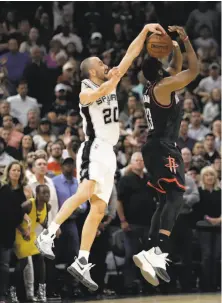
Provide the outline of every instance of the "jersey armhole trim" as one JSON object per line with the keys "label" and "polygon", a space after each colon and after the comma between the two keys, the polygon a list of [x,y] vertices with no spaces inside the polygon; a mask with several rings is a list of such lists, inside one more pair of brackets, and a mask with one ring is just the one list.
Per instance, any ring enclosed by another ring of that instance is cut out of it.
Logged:
{"label": "jersey armhole trim", "polygon": [[79,101],[80,105],[83,107],[87,107],[93,104],[91,101],[91,103],[83,104]]}
{"label": "jersey armhole trim", "polygon": [[172,99],[171,102],[169,105],[163,105],[158,102],[154,94],[154,88],[156,84],[156,81],[152,86],[150,92],[151,90],[151,94],[153,99],[157,106],[159,106],[159,107],[167,109],[171,107],[173,104]]}

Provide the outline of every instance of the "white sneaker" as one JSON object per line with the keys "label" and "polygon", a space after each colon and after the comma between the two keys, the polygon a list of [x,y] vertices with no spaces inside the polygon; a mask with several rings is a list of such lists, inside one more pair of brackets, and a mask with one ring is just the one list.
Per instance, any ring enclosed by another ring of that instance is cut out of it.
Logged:
{"label": "white sneaker", "polygon": [[154,269],[151,265],[146,258],[146,252],[144,251],[142,251],[138,254],[133,256],[133,260],[137,267],[139,267],[141,271],[141,273],[145,279],[146,280],[151,284],[154,286],[158,286],[159,285],[159,281],[156,275],[156,273]]}
{"label": "white sneaker", "polygon": [[52,250],[52,247],[54,247],[54,242],[55,234],[54,236],[50,236],[48,230],[46,229],[45,228],[39,236],[38,236],[36,241],[35,244],[38,249],[42,255],[43,255],[49,259],[53,260],[54,258],[55,260],[55,256]]}
{"label": "white sneaker", "polygon": [[170,282],[170,278],[166,270],[166,265],[168,265],[168,261],[170,261],[171,260],[167,259],[168,255],[168,253],[162,253],[162,252],[159,247],[153,247],[153,248],[146,252],[145,253],[145,258],[150,264],[153,268],[156,274],[163,280],[168,283]]}
{"label": "white sneaker", "polygon": [[92,291],[96,291],[98,289],[98,285],[91,279],[90,273],[90,269],[94,267],[95,265],[90,264],[92,263],[87,263],[86,259],[85,258],[81,258],[81,259],[76,258],[74,262],[67,268],[67,270],[76,280],[80,282],[90,290]]}

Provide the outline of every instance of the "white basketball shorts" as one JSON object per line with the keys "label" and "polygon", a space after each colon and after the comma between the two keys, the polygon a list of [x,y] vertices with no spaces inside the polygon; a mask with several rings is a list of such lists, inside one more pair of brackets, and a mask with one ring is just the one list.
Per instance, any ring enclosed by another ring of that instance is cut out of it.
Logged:
{"label": "white basketball shorts", "polygon": [[77,177],[80,184],[84,179],[93,180],[97,182],[94,194],[104,201],[108,204],[112,191],[114,183],[114,177],[116,169],[116,156],[113,149],[113,146],[97,138],[92,141],[86,141],[82,143],[79,149],[77,156]]}

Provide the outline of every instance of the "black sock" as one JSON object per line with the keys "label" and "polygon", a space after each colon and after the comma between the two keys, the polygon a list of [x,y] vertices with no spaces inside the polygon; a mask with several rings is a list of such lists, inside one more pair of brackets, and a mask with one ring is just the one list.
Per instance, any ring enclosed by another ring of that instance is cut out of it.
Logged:
{"label": "black sock", "polygon": [[155,236],[151,236],[151,234],[148,238],[146,245],[146,250],[149,250],[153,247],[157,246],[157,237]]}
{"label": "black sock", "polygon": [[165,235],[166,234],[159,233],[157,245],[161,250],[161,251],[165,253],[169,252],[169,236]]}

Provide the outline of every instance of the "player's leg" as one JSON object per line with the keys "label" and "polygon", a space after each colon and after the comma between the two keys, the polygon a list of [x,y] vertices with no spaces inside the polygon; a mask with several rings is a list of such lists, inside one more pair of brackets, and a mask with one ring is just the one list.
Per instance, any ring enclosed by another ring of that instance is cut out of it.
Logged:
{"label": "player's leg", "polygon": [[158,205],[155,212],[152,217],[151,221],[151,225],[150,227],[148,240],[147,245],[147,250],[151,249],[153,247],[157,246],[158,237],[160,228],[160,220],[162,212],[166,202],[166,194],[158,193]]}
{"label": "player's leg", "polygon": [[94,194],[90,200],[91,207],[90,211],[84,224],[82,232],[81,244],[78,258],[75,261],[68,269],[69,273],[71,274],[78,280],[91,290],[94,291],[98,289],[98,285],[91,279],[90,272],[91,267],[92,269],[92,264],[89,264],[88,261],[91,248],[96,236],[98,229],[99,225],[101,222],[104,216],[107,203],[95,195]]}
{"label": "player's leg", "polygon": [[169,238],[174,225],[182,207],[184,205],[183,192],[175,190],[170,190],[167,194],[166,204],[164,205],[160,218],[160,227],[158,239],[157,246],[159,246],[162,252],[167,253],[169,252]]}
{"label": "player's leg", "polygon": [[56,233],[60,226],[66,219],[70,217],[73,212],[83,203],[91,198],[95,190],[96,182],[92,180],[88,180],[84,179],[82,183],[79,186],[76,194],[72,196],[66,200],[53,221],[46,230],[41,233],[37,239],[36,244],[40,252],[50,259],[54,259],[55,257],[53,251],[52,252],[53,241],[56,235]]}
{"label": "player's leg", "polygon": [[[155,246],[146,252],[142,251],[139,255],[140,259],[143,257],[144,262],[151,264],[153,269],[158,276],[166,282],[170,282],[170,278],[166,271],[166,267],[168,259],[167,259],[169,248],[169,238],[177,217],[179,214],[180,210],[183,205],[183,192],[175,190],[170,190],[166,196],[166,201],[163,207],[160,217],[160,227],[157,241]],[[145,279],[150,283],[150,275],[154,273],[147,267],[148,271],[142,268],[142,273]]]}
{"label": "player's leg", "polygon": [[[158,197],[159,199],[157,208],[152,218],[151,223],[148,239],[146,246],[147,251],[157,246],[159,232],[160,226],[160,220],[163,209],[166,202],[166,194],[164,194],[158,193]],[[146,257],[146,251],[144,250],[138,254],[133,257],[133,259],[136,265],[137,266],[141,269],[141,273],[148,282],[155,286],[157,286],[159,283],[156,273],[152,266],[147,262]]]}

